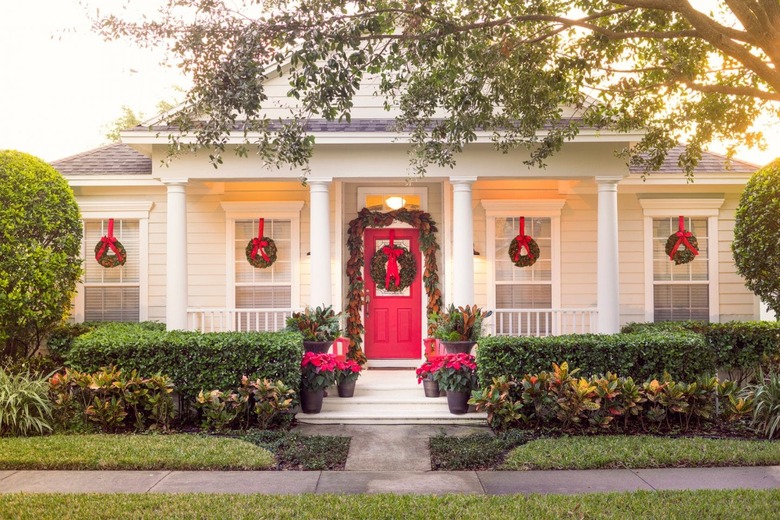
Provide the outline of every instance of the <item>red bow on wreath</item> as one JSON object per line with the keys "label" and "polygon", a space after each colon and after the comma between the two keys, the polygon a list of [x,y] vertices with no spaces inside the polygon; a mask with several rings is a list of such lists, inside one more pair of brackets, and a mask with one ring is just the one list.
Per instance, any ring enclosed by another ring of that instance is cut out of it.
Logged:
{"label": "red bow on wreath", "polygon": [[116,246],[117,240],[113,234],[114,220],[113,218],[108,220],[108,228],[107,235],[102,237],[100,240],[101,245],[100,249],[96,253],[95,257],[99,262],[107,248],[111,249],[116,256],[121,265],[123,262],[124,258],[118,247]]}
{"label": "red bow on wreath", "polygon": [[389,238],[389,245],[382,248],[382,251],[388,259],[388,263],[386,271],[385,282],[385,289],[389,291],[391,280],[395,279],[396,288],[401,282],[398,266],[398,259],[404,251],[403,249],[394,247],[395,232],[391,228]]}
{"label": "red bow on wreath", "polygon": [[513,259],[516,263],[519,259],[521,250],[525,248],[528,257],[532,260],[534,259],[534,255],[531,251],[530,244],[531,237],[525,234],[524,225],[524,217],[520,217],[519,230],[519,234],[515,238],[518,246]]}
{"label": "red bow on wreath", "polygon": [[674,260],[674,255],[682,244],[695,256],[699,254],[696,248],[690,243],[688,239],[693,236],[693,233],[685,230],[684,223],[684,216],[678,216],[678,230],[675,234],[678,238],[669,255],[670,260]]}
{"label": "red bow on wreath", "polygon": [[267,254],[264,248],[268,246],[270,242],[263,240],[264,222],[264,218],[260,218],[259,221],[258,232],[258,236],[252,239],[253,248],[251,253],[251,257],[254,261],[259,251],[264,261],[269,262],[270,258]]}

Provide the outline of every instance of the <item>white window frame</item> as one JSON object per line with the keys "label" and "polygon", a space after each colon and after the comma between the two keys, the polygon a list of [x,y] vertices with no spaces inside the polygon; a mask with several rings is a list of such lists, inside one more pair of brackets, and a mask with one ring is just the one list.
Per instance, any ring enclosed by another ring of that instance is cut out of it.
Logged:
{"label": "white window frame", "polygon": [[290,220],[291,224],[291,309],[300,309],[300,216],[304,201],[269,201],[267,202],[222,202],[221,206],[226,214],[226,257],[227,261],[226,270],[226,309],[236,310],[235,299],[235,224],[237,220],[256,220],[262,218],[273,220]]}
{"label": "white window frame", "polygon": [[560,220],[562,209],[566,202],[565,199],[505,200],[494,200],[484,199],[481,203],[486,213],[486,245],[488,296],[488,308],[496,309],[495,251],[495,232],[496,218],[526,217],[551,218],[551,297],[552,309],[560,309],[561,297]]}
{"label": "white window frame", "polygon": [[[149,260],[149,215],[155,203],[148,201],[78,201],[82,222],[92,220],[106,220],[112,218],[118,220],[137,220],[139,224],[139,322],[148,320],[149,307],[148,294]],[[85,284],[81,279],[76,288],[77,292],[74,301],[74,307],[73,318],[76,323],[83,323],[85,318]],[[90,251],[90,244],[86,244],[86,252]],[[87,254],[85,261],[89,261],[91,257]]]}
{"label": "white window frame", "polygon": [[640,198],[639,203],[643,210],[644,219],[644,282],[645,296],[644,300],[645,312],[645,321],[650,322],[654,321],[654,277],[653,254],[653,218],[675,218],[681,215],[693,218],[707,218],[708,247],[707,251],[708,257],[709,321],[716,324],[719,320],[719,281],[718,258],[719,236],[719,213],[724,202],[722,198]]}

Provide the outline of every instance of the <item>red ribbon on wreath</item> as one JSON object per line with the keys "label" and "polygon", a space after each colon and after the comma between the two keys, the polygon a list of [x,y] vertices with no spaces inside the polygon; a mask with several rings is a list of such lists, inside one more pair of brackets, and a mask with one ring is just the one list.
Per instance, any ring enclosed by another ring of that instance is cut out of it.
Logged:
{"label": "red ribbon on wreath", "polygon": [[395,279],[395,284],[397,288],[401,281],[398,266],[398,259],[404,251],[403,249],[394,247],[395,232],[391,228],[389,236],[389,245],[382,248],[382,251],[388,259],[388,263],[386,271],[385,284],[385,289],[389,291],[391,280]]}
{"label": "red ribbon on wreath", "polygon": [[697,250],[688,240],[688,238],[692,237],[693,233],[685,230],[684,223],[684,216],[678,216],[678,230],[675,234],[678,238],[669,255],[670,260],[674,260],[674,256],[680,246],[684,244],[687,249],[695,256],[699,254]]}
{"label": "red ribbon on wreath", "polygon": [[258,228],[258,236],[252,239],[253,248],[251,253],[251,257],[254,261],[259,251],[264,261],[269,262],[270,258],[266,253],[264,248],[268,246],[269,244],[267,240],[263,240],[264,236],[264,218],[260,218]]}
{"label": "red ribbon on wreath", "polygon": [[525,222],[524,217],[520,216],[519,233],[515,238],[516,242],[517,240],[518,247],[513,259],[516,263],[519,259],[521,250],[524,246],[527,252],[527,255],[532,261],[534,258],[530,248],[530,243],[531,237],[525,234],[525,230],[524,228]]}
{"label": "red ribbon on wreath", "polygon": [[117,239],[113,236],[114,220],[112,217],[108,222],[108,228],[107,235],[102,237],[100,241],[102,244],[95,257],[98,262],[108,248],[112,250],[116,256],[118,261],[122,263],[124,259],[120,251],[116,246]]}

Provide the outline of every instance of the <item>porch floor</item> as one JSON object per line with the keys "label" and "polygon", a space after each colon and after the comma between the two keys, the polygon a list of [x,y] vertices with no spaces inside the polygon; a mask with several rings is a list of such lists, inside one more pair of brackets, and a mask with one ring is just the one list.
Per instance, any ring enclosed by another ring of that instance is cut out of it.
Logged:
{"label": "porch floor", "polygon": [[486,425],[486,413],[471,412],[463,415],[456,415],[449,412],[446,397],[432,398],[425,398],[422,385],[418,385],[414,369],[371,369],[364,370],[357,382],[353,398],[339,398],[335,387],[328,389],[329,396],[324,399],[322,410],[319,414],[310,414],[298,413],[296,417],[299,423],[316,424],[463,424]]}

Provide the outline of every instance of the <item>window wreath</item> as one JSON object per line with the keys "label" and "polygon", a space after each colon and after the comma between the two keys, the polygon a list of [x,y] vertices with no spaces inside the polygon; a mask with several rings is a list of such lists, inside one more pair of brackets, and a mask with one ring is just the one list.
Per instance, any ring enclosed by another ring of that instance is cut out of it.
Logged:
{"label": "window wreath", "polygon": [[277,259],[277,247],[272,239],[263,235],[264,225],[264,219],[260,218],[258,228],[258,235],[249,241],[245,250],[247,260],[254,268],[266,268],[272,265]]}
{"label": "window wreath", "polygon": [[668,237],[665,247],[665,253],[669,256],[670,260],[675,262],[675,265],[679,265],[689,263],[699,254],[698,249],[698,243],[696,237],[690,232],[685,230],[683,216],[678,216],[678,231]]}
{"label": "window wreath", "polygon": [[374,254],[370,262],[370,271],[372,278],[377,284],[381,284],[384,279],[384,289],[389,292],[401,292],[412,284],[417,274],[417,265],[413,254],[406,248],[402,246],[394,246],[392,239],[390,245],[383,247]]}
{"label": "window wreath", "polygon": [[[524,223],[524,217],[520,217],[519,233],[510,243],[508,255],[516,267],[525,267],[532,266],[540,258],[540,248],[533,238],[525,234]],[[522,253],[524,249],[525,254]]]}
{"label": "window wreath", "polygon": [[[104,268],[111,268],[124,265],[126,261],[127,257],[126,251],[123,245],[113,236],[114,219],[109,219],[108,226],[107,235],[102,237],[96,245],[94,249],[96,261]],[[110,250],[114,254],[109,254]]]}

